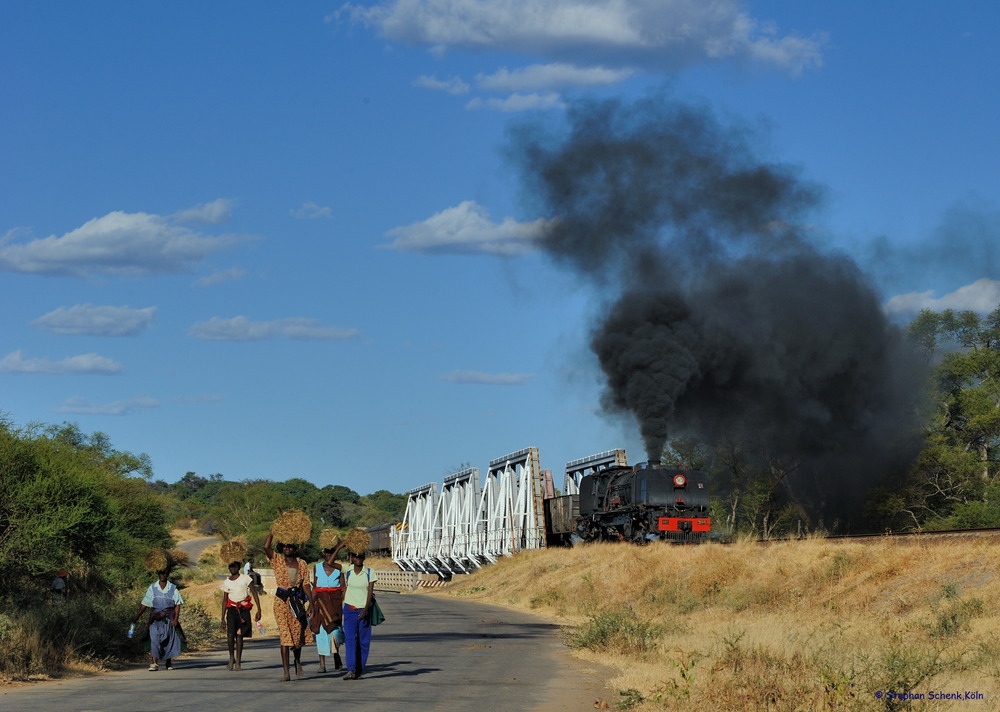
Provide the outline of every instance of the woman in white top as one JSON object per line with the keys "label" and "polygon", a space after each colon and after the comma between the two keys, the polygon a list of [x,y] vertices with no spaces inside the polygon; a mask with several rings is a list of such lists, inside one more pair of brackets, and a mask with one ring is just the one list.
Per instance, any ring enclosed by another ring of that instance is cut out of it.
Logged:
{"label": "woman in white top", "polygon": [[240,562],[234,561],[229,564],[230,576],[223,581],[221,588],[224,593],[222,603],[222,628],[227,634],[227,643],[230,659],[226,670],[242,670],[241,661],[244,639],[252,637],[252,627],[250,619],[250,609],[256,605],[255,621],[259,621],[261,617],[261,609],[257,591],[253,585],[253,579],[247,574],[240,573]]}

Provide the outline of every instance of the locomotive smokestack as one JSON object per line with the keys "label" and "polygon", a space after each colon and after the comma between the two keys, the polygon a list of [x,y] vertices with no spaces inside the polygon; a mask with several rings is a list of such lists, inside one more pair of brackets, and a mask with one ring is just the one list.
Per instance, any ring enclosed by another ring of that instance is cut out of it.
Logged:
{"label": "locomotive smokestack", "polygon": [[[668,436],[689,434],[713,445],[727,434],[747,435],[763,452],[800,461],[803,474],[794,484],[803,502],[827,501],[827,509],[847,509],[900,454],[899,445],[913,429],[914,371],[900,335],[883,317],[874,288],[849,258],[824,253],[808,241],[803,219],[819,204],[820,189],[801,180],[793,168],[763,161],[755,153],[747,127],[723,125],[707,110],[658,97],[633,103],[586,101],[568,108],[568,133],[556,138],[525,127],[514,134],[527,185],[545,203],[543,211],[557,219],[543,246],[555,261],[588,278],[608,298],[606,310],[593,327],[590,344],[607,378],[602,404],[608,411],[635,416],[651,462],[659,462]],[[835,492],[853,492],[851,503],[834,502]],[[859,487],[827,486],[857,477]]]}

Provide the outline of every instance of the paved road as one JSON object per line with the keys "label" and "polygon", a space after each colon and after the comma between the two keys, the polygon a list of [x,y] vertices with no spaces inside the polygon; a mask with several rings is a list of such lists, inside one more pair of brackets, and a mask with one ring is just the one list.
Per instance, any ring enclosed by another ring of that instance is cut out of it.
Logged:
{"label": "paved road", "polygon": [[177,548],[182,550],[188,555],[191,567],[197,566],[201,554],[205,548],[222,540],[218,537],[212,535],[207,537],[201,537],[187,540],[178,544]]}
{"label": "paved road", "polygon": [[388,620],[374,631],[369,669],[361,680],[345,681],[341,671],[318,674],[314,647],[303,650],[306,677],[282,684],[276,635],[247,641],[242,672],[226,671],[226,651],[186,655],[178,660],[173,671],[148,672],[145,667],[75,679],[0,688],[0,709],[21,712],[119,712],[239,709],[243,711],[296,712],[345,703],[352,712],[371,710],[400,712],[522,710],[541,712],[578,712],[593,708],[596,697],[615,698],[601,689],[608,672],[574,660],[562,645],[557,627],[529,615],[501,608],[436,596],[379,593],[379,600]]}

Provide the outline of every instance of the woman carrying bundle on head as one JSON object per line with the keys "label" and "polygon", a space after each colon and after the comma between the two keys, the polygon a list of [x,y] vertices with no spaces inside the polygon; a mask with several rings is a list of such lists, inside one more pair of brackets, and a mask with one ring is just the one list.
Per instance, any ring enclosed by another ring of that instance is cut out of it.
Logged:
{"label": "woman carrying bundle on head", "polygon": [[271,547],[274,534],[269,532],[264,543],[264,551],[271,563],[277,587],[273,609],[279,632],[283,673],[282,681],[290,681],[289,662],[289,651],[291,650],[297,677],[304,677],[304,672],[301,663],[301,650],[304,644],[312,644],[314,640],[306,614],[305,604],[311,597],[311,586],[308,566],[305,561],[297,557],[298,546],[294,543],[280,543],[276,553]]}
{"label": "woman carrying bundle on head", "polygon": [[253,586],[253,579],[248,575],[240,572],[241,562],[234,559],[228,566],[230,576],[223,580],[221,587],[223,594],[221,628],[226,631],[229,656],[228,670],[242,671],[241,660],[245,639],[252,637],[252,628],[250,611],[256,604],[255,620],[259,622],[261,618],[260,602],[257,591]]}
{"label": "woman carrying bundle on head", "polygon": [[366,551],[370,543],[370,535],[363,529],[355,528],[345,538],[344,543],[350,553],[351,566],[345,567],[342,574],[345,582],[345,589],[343,613],[343,624],[345,636],[345,654],[348,671],[344,677],[345,681],[359,679],[366,668],[370,647],[372,626],[369,614],[373,598],[374,585],[377,580],[376,572],[365,566]]}
{"label": "woman carrying bundle on head", "polygon": [[132,620],[133,625],[145,610],[150,609],[148,629],[149,634],[151,663],[148,670],[157,672],[159,660],[165,660],[165,670],[173,670],[172,659],[180,655],[182,647],[178,621],[180,606],[183,600],[175,584],[169,581],[169,564],[164,560],[162,567],[156,571],[158,580],[149,586],[142,600],[138,611]]}
{"label": "woman carrying bundle on head", "polygon": [[344,545],[337,536],[335,545],[329,545],[322,550],[323,560],[315,565],[310,612],[311,629],[315,636],[319,661],[319,672],[326,673],[326,657],[333,654],[335,671],[341,669],[342,661],[339,652],[339,643],[334,632],[342,626],[342,607],[344,594],[342,572],[342,565],[336,562],[336,557]]}

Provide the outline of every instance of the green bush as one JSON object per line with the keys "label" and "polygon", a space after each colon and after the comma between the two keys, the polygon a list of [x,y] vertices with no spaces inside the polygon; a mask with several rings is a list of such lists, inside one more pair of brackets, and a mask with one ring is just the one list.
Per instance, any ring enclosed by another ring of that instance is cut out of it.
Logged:
{"label": "green bush", "polygon": [[575,648],[584,648],[597,651],[610,651],[628,655],[642,655],[654,650],[663,633],[662,628],[650,622],[639,620],[630,606],[626,605],[619,608],[607,609],[590,617],[588,621],[575,629],[568,635],[568,644]]}

